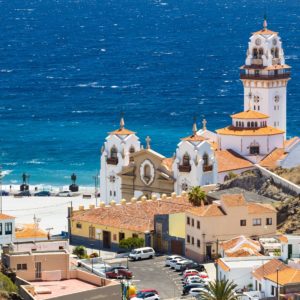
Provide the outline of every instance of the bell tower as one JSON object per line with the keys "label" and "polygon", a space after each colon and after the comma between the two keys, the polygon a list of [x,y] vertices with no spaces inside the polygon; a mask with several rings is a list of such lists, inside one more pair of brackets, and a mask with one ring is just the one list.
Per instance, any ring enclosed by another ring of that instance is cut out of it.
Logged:
{"label": "bell tower", "polygon": [[277,32],[272,31],[267,28],[266,16],[263,23],[263,29],[253,33],[248,44],[248,49],[245,64],[240,69],[240,78],[243,83],[244,89],[244,111],[253,110],[260,112],[269,116],[268,125],[286,131],[286,104],[287,84],[290,79],[290,71],[291,67],[285,64],[285,58],[281,40]]}

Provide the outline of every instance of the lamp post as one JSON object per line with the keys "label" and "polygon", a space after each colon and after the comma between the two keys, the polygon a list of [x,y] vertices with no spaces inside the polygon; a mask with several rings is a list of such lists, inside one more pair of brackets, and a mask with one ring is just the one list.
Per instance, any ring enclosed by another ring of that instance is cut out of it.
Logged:
{"label": "lamp post", "polygon": [[96,207],[98,206],[98,198],[97,200],[98,192],[98,173],[94,176],[93,177],[95,184],[95,193]]}

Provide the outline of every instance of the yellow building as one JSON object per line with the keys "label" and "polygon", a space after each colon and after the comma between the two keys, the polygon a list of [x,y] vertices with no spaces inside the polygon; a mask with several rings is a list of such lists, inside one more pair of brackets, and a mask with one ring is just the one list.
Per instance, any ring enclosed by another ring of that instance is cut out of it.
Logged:
{"label": "yellow building", "polygon": [[[70,211],[69,226],[70,243],[76,245],[83,245],[90,248],[114,250],[115,251],[119,250],[119,242],[123,239],[131,237],[139,237],[144,239],[146,246],[159,246],[163,236],[154,235],[154,231],[164,233],[163,226],[165,221],[161,222],[160,220],[164,220],[166,217],[170,220],[167,224],[169,234],[174,235],[174,239],[184,239],[185,235],[184,228],[185,219],[184,212],[192,207],[188,201],[187,196],[184,192],[183,196],[177,196],[173,194],[172,197],[163,196],[162,198],[157,200],[155,196],[149,201],[143,196],[139,202],[134,198],[129,202],[122,200],[119,205],[112,201],[110,205],[100,204],[100,208],[92,205],[87,209],[81,206],[78,210]],[[164,246],[163,250],[168,250]]]}

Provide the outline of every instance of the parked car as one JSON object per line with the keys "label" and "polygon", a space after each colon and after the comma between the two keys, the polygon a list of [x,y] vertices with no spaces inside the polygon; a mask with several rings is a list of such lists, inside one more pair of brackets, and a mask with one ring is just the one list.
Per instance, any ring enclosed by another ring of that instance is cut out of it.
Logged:
{"label": "parked car", "polygon": [[23,197],[23,196],[27,197],[31,196],[31,195],[30,191],[26,190],[27,191],[22,191],[15,195],[15,196],[19,196]]}
{"label": "parked car", "polygon": [[181,256],[177,255],[170,255],[172,256],[167,256],[165,262],[165,266],[169,266],[168,267],[170,266],[170,261],[175,259],[178,258],[182,258],[183,259]]}
{"label": "parked car", "polygon": [[136,296],[140,293],[149,293],[151,292],[158,295],[160,294],[156,291],[158,290],[152,289],[142,289],[138,291],[137,294],[133,295],[130,296],[130,300],[131,299],[135,297],[138,297]]}
{"label": "parked car", "polygon": [[2,190],[0,191],[0,195],[5,196],[9,196],[9,192]]}
{"label": "parked car", "polygon": [[52,194],[48,191],[40,191],[36,193],[35,192],[34,196],[39,196],[42,197],[49,196]]}
{"label": "parked car", "polygon": [[155,256],[155,252],[153,248],[149,247],[142,247],[144,248],[139,248],[135,249],[130,252],[129,257],[130,258],[133,260],[139,260],[143,259],[152,258]]}
{"label": "parked car", "polygon": [[203,288],[203,285],[198,283],[195,283],[191,284],[183,286],[183,289],[182,294],[185,295],[189,294],[190,290],[193,288]]}
{"label": "parked car", "polygon": [[160,298],[158,294],[153,291],[148,292],[144,292],[140,291],[136,294],[136,296],[130,299],[135,300],[140,300],[144,299],[151,300],[160,300]]}
{"label": "parked car", "polygon": [[183,271],[182,272],[186,270],[187,269],[196,269],[198,271],[205,271],[205,267],[204,266],[200,264],[195,262],[193,262],[189,263],[191,264],[183,265],[181,270],[179,271]]}
{"label": "parked car", "polygon": [[200,273],[195,269],[189,269],[185,270],[182,274],[184,276],[188,273],[193,273],[191,272]]}
{"label": "parked car", "polygon": [[175,270],[178,271],[180,271],[182,267],[182,265],[188,264],[193,261],[189,260],[183,260],[178,262],[177,262],[175,266]]}
{"label": "parked car", "polygon": [[188,277],[193,276],[200,276],[200,273],[197,271],[192,271],[190,272],[186,272],[183,276],[183,280]]}
{"label": "parked car", "polygon": [[202,292],[207,291],[206,288],[203,288],[200,287],[196,288],[191,288],[189,292],[189,295],[195,297],[199,296],[199,294],[200,296]]}
{"label": "parked car", "polygon": [[118,266],[116,267],[112,267],[105,272],[107,278],[112,278],[117,279],[122,278],[131,279],[132,277],[132,272],[127,269],[126,267],[122,266]]}
{"label": "parked car", "polygon": [[71,197],[72,195],[73,194],[69,191],[62,191],[58,193],[57,192],[56,196],[61,197]]}
{"label": "parked car", "polygon": [[126,249],[121,249],[123,250],[119,250],[117,253],[116,258],[125,258],[129,257],[130,252]]}
{"label": "parked car", "polygon": [[202,278],[196,275],[192,275],[194,276],[189,276],[185,278],[184,283],[186,285],[188,285],[192,283],[203,283],[203,279],[200,279]]}
{"label": "parked car", "polygon": [[171,269],[174,269],[177,263],[184,260],[184,258],[180,257],[182,258],[178,258],[171,260],[169,264]]}

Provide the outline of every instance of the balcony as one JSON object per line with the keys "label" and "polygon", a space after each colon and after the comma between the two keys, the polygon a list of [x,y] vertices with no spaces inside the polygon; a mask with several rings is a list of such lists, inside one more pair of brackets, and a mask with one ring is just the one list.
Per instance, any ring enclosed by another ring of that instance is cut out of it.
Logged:
{"label": "balcony", "polygon": [[206,172],[208,172],[213,170],[213,165],[204,165],[203,167],[203,171]]}
{"label": "balcony", "polygon": [[263,60],[258,58],[253,58],[252,60],[252,64],[255,65],[262,65],[263,64]]}
{"label": "balcony", "polygon": [[107,164],[113,165],[117,165],[118,163],[118,158],[116,157],[109,157],[111,158],[107,158]]}
{"label": "balcony", "polygon": [[191,165],[179,165],[179,167],[178,168],[180,172],[190,172],[191,170]]}
{"label": "balcony", "polygon": [[269,75],[251,74],[240,74],[240,79],[246,79],[263,80],[268,80],[285,79],[290,78],[291,73],[289,71],[288,73],[284,73],[278,74]]}

